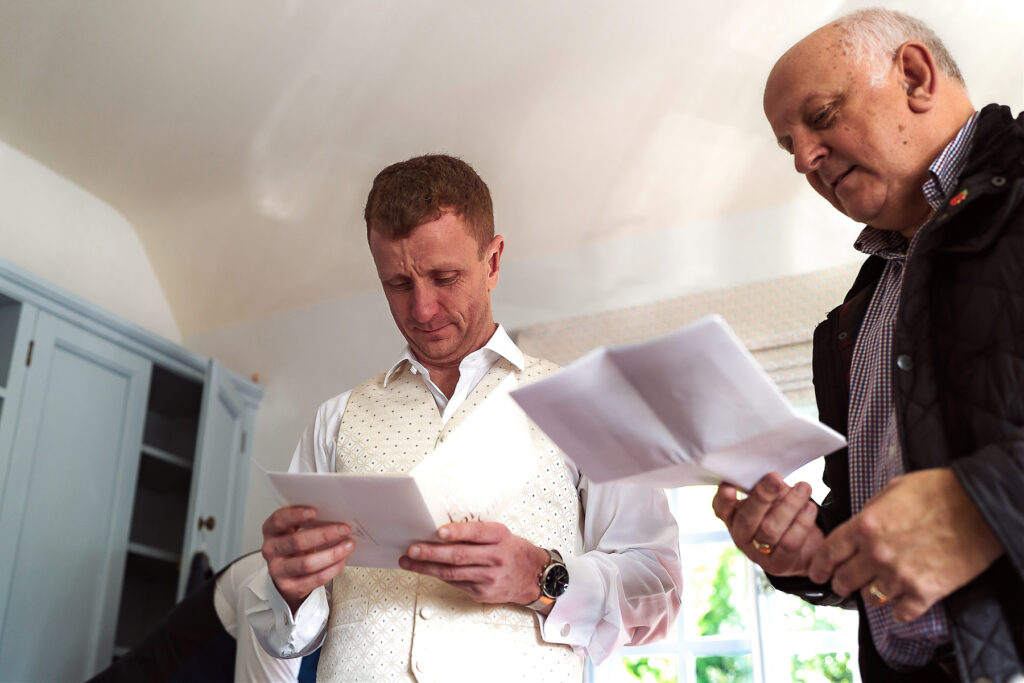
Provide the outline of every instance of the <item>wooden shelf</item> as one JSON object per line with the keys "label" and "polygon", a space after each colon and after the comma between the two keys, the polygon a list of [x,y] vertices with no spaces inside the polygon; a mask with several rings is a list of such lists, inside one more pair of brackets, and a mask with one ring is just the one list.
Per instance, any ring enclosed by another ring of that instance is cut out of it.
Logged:
{"label": "wooden shelf", "polygon": [[149,558],[176,564],[179,562],[179,555],[175,553],[151,546],[135,542],[129,542],[127,550],[131,553]]}
{"label": "wooden shelf", "polygon": [[156,447],[143,444],[140,451],[145,455],[158,459],[166,463],[185,469],[191,470],[193,466],[192,462],[182,457]]}

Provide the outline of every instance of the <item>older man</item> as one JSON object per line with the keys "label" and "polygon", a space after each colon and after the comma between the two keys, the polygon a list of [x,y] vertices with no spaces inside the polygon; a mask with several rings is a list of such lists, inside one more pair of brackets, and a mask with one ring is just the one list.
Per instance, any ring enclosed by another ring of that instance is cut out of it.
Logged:
{"label": "older man", "polygon": [[814,342],[815,385],[821,419],[848,436],[849,447],[827,457],[824,478],[831,491],[820,507],[809,500],[810,487],[803,482],[790,489],[776,473],[765,478],[740,501],[733,486],[721,486],[713,503],[739,548],[771,575],[776,586],[821,604],[856,604],[861,612],[861,670],[864,681],[1020,680],[1024,650],[1024,429],[1024,121],[996,104],[974,112],[958,69],[938,38],[922,23],[898,12],[866,9],[810,33],[786,53],[770,72],[763,107],[779,145],[793,156],[797,171],[840,212],[866,225],[854,245],[869,256],[847,298],[815,331]]}
{"label": "older man", "polygon": [[[265,522],[263,552],[269,566],[264,609],[249,617],[266,648],[285,658],[313,651],[326,636],[318,668],[321,681],[580,681],[582,653],[600,661],[622,644],[645,642],[665,635],[678,611],[681,585],[677,531],[662,491],[636,486],[593,484],[534,427],[529,435],[540,466],[498,522],[455,523],[440,527],[436,541],[412,544],[396,570],[344,567],[355,543],[346,524],[317,526],[314,509],[295,507],[278,509]],[[490,195],[486,185],[465,162],[435,154],[392,165],[376,176],[365,210],[369,247],[394,320],[409,346],[387,371],[322,405],[297,446],[290,469],[294,471],[404,474],[422,460],[493,390],[539,377],[555,369],[551,363],[525,356],[493,319],[490,295],[497,284],[504,237],[495,235]],[[480,468],[488,468],[488,443],[480,443]],[[329,599],[321,586],[332,581]]]}

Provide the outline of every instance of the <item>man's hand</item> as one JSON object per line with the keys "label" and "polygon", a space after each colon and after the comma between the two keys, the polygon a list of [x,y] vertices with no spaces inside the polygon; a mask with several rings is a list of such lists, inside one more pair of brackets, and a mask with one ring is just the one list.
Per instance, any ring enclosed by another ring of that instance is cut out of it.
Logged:
{"label": "man's hand", "polygon": [[934,604],[981,574],[1005,551],[968,497],[950,468],[917,471],[894,479],[856,515],[833,531],[824,542],[812,562],[809,573],[811,580],[823,582],[831,578],[833,591],[844,596],[861,589],[865,601],[873,605],[892,604],[894,619],[908,622],[921,616]]}
{"label": "man's hand", "polygon": [[312,591],[328,582],[344,568],[347,558],[354,548],[348,525],[316,522],[316,509],[309,507],[294,506],[277,509],[263,524],[264,542],[262,548],[262,553],[267,562],[269,573],[281,595],[294,613]]}
{"label": "man's hand", "polygon": [[725,523],[736,546],[751,560],[769,573],[777,576],[806,575],[813,557],[823,540],[823,534],[816,524],[817,505],[810,499],[811,487],[803,481],[792,487],[788,486],[778,473],[770,473],[761,479],[743,500],[739,500],[736,486],[725,483],[720,485],[712,502],[714,513]]}
{"label": "man's hand", "polygon": [[539,597],[538,575],[549,559],[546,551],[511,533],[504,525],[494,522],[449,523],[439,529],[438,534],[443,543],[417,543],[410,546],[405,557],[400,558],[400,566],[405,569],[438,578],[462,590],[481,603],[507,603],[528,604]]}

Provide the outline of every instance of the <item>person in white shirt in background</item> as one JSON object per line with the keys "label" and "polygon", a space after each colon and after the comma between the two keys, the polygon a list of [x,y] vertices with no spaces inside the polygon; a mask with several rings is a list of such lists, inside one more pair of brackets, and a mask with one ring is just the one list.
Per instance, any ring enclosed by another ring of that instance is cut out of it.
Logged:
{"label": "person in white shirt in background", "polygon": [[[412,544],[396,570],[345,567],[356,542],[347,524],[320,524],[312,507],[284,507],[274,512],[263,525],[267,570],[262,604],[247,615],[266,651],[280,657],[300,657],[323,645],[317,680],[356,681],[580,681],[584,654],[599,663],[623,645],[649,642],[666,636],[679,610],[682,583],[677,528],[662,490],[626,484],[592,482],[533,425],[529,431],[540,466],[498,522],[451,523],[440,527],[437,540]],[[489,189],[468,164],[448,155],[427,155],[389,166],[376,177],[365,208],[368,242],[392,315],[409,346],[388,371],[322,404],[295,449],[289,471],[404,474],[425,457],[499,384],[527,382],[557,369],[553,363],[525,356],[493,318],[490,295],[497,283],[505,239],[495,234]],[[487,467],[488,444],[480,443],[480,467]]]}

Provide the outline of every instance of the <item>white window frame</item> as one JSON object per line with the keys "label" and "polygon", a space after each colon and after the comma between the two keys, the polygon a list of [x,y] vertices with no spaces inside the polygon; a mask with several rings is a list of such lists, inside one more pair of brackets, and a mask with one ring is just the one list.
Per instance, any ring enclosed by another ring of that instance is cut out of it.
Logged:
{"label": "white window frame", "polygon": [[[687,630],[687,622],[696,621],[688,612],[685,599],[677,619],[674,637],[646,645],[624,647],[614,654],[604,666],[595,668],[588,659],[586,680],[593,683],[606,683],[610,678],[601,672],[623,658],[648,657],[669,657],[678,659],[678,683],[695,683],[696,658],[708,656],[751,655],[753,683],[791,683],[790,658],[795,650],[804,655],[834,652],[850,652],[854,683],[861,683],[857,662],[857,633],[855,612],[844,629],[834,630],[799,631],[800,648],[769,648],[764,633],[773,589],[766,591],[761,587],[768,585],[762,570],[743,557],[748,588],[753,598],[752,614],[747,614],[748,632],[739,636],[695,636]],[[680,524],[680,552],[685,557],[688,547],[707,544],[732,544],[731,538],[724,527],[714,531],[686,531],[686,520],[679,513],[679,497],[687,494],[688,488],[666,491],[670,505]],[[818,496],[822,463],[819,459],[788,479],[792,482],[802,478],[813,485]],[[689,576],[683,575],[684,592],[691,585]]]}

